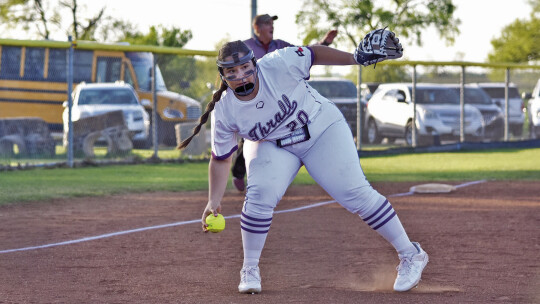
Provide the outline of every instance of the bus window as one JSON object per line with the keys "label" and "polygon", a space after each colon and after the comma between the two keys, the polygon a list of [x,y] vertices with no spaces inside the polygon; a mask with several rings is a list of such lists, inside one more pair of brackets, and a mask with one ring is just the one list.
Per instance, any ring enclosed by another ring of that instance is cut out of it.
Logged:
{"label": "bus window", "polygon": [[25,54],[24,75],[24,79],[35,80],[44,80],[44,68],[45,48],[33,48],[27,47]]}
{"label": "bus window", "polygon": [[96,83],[105,82],[114,82],[121,79],[121,69],[122,59],[117,57],[100,57],[97,59],[96,76]]}
{"label": "bus window", "polygon": [[64,49],[49,49],[48,79],[50,81],[66,82],[67,80],[66,76],[67,70],[67,51]]}
{"label": "bus window", "polygon": [[92,74],[93,55],[93,51],[75,50],[73,60],[73,83],[84,82],[91,82]]}
{"label": "bus window", "polygon": [[2,49],[2,53],[0,67],[0,78],[5,79],[20,79],[20,67],[21,51],[21,47],[3,46]]}

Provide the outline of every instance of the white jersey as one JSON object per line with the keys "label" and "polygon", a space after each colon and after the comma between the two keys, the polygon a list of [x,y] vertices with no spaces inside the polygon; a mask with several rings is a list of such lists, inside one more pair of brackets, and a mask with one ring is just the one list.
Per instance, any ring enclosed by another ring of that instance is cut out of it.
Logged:
{"label": "white jersey", "polygon": [[320,112],[321,102],[330,102],[309,86],[306,81],[310,75],[310,69],[313,63],[313,51],[308,47],[288,47],[268,54],[257,62],[258,70],[259,92],[251,101],[240,101],[229,87],[216,104],[211,116],[212,128],[212,153],[215,158],[224,159],[231,155],[237,148],[237,136],[253,141],[267,140],[274,141],[288,135],[294,130],[298,129],[307,124]]}

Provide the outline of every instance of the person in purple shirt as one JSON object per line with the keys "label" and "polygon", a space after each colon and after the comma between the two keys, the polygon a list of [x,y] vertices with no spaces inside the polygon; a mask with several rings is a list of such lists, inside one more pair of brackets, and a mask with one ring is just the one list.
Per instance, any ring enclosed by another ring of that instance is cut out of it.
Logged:
{"label": "person in purple shirt", "polygon": [[[260,59],[266,54],[275,50],[293,45],[281,39],[274,39],[273,36],[274,29],[273,22],[278,19],[278,16],[271,16],[267,14],[262,15],[257,15],[254,19],[252,24],[255,35],[254,37],[244,41],[254,52],[256,58]],[[324,38],[316,44],[329,46],[332,43],[337,34],[337,30],[331,30],[326,33]]]}
{"label": "person in purple shirt", "polygon": [[[253,51],[256,58],[259,59],[270,52],[293,45],[283,40],[273,38],[274,29],[273,22],[278,19],[278,16],[271,16],[268,14],[262,14],[255,17],[252,24],[255,36],[243,42]],[[245,183],[244,179],[246,174],[245,161],[243,155],[243,142],[240,143],[231,171],[233,178],[233,184],[238,191],[245,191]],[[323,39],[315,44],[328,46],[332,43],[337,34],[337,30],[331,30],[326,33]]]}

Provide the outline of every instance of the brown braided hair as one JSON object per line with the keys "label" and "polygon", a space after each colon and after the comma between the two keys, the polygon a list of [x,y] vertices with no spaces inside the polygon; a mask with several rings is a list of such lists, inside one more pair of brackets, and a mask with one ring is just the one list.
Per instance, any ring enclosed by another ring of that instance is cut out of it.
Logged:
{"label": "brown braided hair", "polygon": [[[214,109],[215,105],[221,98],[222,93],[227,90],[227,85],[223,79],[219,90],[214,93],[212,100],[208,103],[204,112],[199,119],[199,123],[193,130],[193,134],[189,137],[184,140],[178,145],[177,149],[183,149],[188,146],[191,141],[200,131],[202,127],[207,121],[210,114]],[[232,56],[233,53],[242,53],[246,54],[250,52],[249,47],[242,41],[238,40],[238,41],[229,42],[224,45],[220,50],[218,56],[218,60],[223,61],[227,57]]]}
{"label": "brown braided hair", "polygon": [[196,134],[197,135],[200,131],[202,126],[207,122],[211,112],[214,109],[215,105],[221,98],[222,93],[227,89],[227,85],[222,80],[221,84],[220,89],[214,93],[211,101],[207,105],[204,113],[200,116],[198,125],[193,129],[193,134],[181,142],[177,148],[181,150],[188,146],[188,145]]}

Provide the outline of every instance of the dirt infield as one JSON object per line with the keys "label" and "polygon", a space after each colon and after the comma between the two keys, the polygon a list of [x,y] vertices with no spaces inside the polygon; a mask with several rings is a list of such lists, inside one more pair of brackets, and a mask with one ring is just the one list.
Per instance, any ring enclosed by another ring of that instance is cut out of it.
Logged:
{"label": "dirt infield", "polygon": [[[206,192],[137,194],[98,198],[82,198],[0,206],[0,251],[21,248],[25,250],[0,253],[0,303],[391,303],[540,303],[540,185],[535,182],[488,182],[460,188],[453,193],[398,196],[389,198],[413,241],[419,241],[431,257],[419,287],[407,293],[392,292],[392,286],[398,261],[395,250],[356,216],[334,203],[298,211],[275,214],[261,262],[263,293],[258,295],[237,294],[237,287],[242,260],[242,250],[238,218],[228,218],[226,230],[218,234],[202,234],[198,220],[208,197]],[[297,186],[289,190],[277,210],[284,210],[331,200],[319,187]],[[231,190],[223,203],[225,216],[238,215],[241,208],[242,194]],[[386,196],[408,192],[412,183],[373,183],[374,187]],[[44,248],[31,247],[48,244],[58,245]],[[57,243],[74,240],[78,242],[62,244]],[[149,227],[138,232],[133,229]],[[165,228],[158,225],[173,224]]]}

